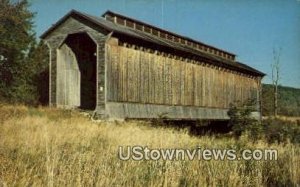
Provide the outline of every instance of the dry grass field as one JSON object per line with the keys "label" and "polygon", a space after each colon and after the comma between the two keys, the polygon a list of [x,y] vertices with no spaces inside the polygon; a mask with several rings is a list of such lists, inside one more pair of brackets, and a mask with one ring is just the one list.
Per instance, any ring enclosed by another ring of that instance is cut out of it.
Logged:
{"label": "dry grass field", "polygon": [[[203,136],[199,137],[189,135],[187,130],[176,130],[172,128],[155,127],[146,122],[92,122],[87,118],[77,112],[46,108],[31,108],[24,106],[0,105],[0,186],[137,186],[271,186],[275,185],[294,186],[300,185],[300,147],[291,143],[267,145],[262,139],[254,143],[248,140],[247,136],[243,136],[238,140],[228,137]],[[139,145],[154,148],[186,148],[191,149],[197,147],[225,149],[256,149],[273,148],[278,150],[278,161],[256,161],[252,160],[226,161],[215,160],[207,161],[202,160],[156,161],[123,161],[118,158],[118,147],[127,145]]]}
{"label": "dry grass field", "polygon": [[[285,121],[289,121],[293,122],[300,121],[300,117],[285,116],[278,116],[278,118]],[[269,119],[273,117],[264,116],[263,119]]]}

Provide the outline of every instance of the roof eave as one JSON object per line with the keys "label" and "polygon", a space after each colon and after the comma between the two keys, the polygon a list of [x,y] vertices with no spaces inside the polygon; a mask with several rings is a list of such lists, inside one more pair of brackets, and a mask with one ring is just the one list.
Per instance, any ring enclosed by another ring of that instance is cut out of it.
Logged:
{"label": "roof eave", "polygon": [[74,13],[76,12],[76,11],[72,9],[71,11],[70,11],[65,15],[61,18],[54,24],[43,33],[40,35],[41,40],[42,39],[45,39],[47,35],[51,32],[57,27],[61,24],[69,17]]}
{"label": "roof eave", "polygon": [[97,25],[102,27],[104,29],[108,31],[108,32],[112,32],[112,30],[104,25],[101,25],[100,23],[93,20],[89,18],[89,17],[82,13],[73,9],[70,11],[65,15],[61,18],[54,24],[49,28],[42,34],[40,36],[41,39],[45,39],[49,34],[50,33],[54,30],[66,20],[70,17],[75,16],[79,16],[91,22],[92,22]]}
{"label": "roof eave", "polygon": [[108,10],[106,12],[102,14],[102,17],[105,17],[106,14],[111,14],[116,16],[123,17],[125,19],[126,19],[143,24],[150,27],[166,32],[181,38],[195,42],[200,44],[223,52],[233,56],[236,57],[236,54],[233,53],[208,44],[202,42],[186,36],[183,36],[179,34],[164,29],[144,22],[130,17],[125,16],[115,12]]}
{"label": "roof eave", "polygon": [[[125,35],[131,37],[138,37],[136,36],[131,36],[130,34],[114,30],[98,22],[91,17],[80,12],[75,10],[72,10],[69,12],[64,16],[60,19],[53,25],[40,36],[41,39],[45,39],[52,31],[60,25],[67,19],[72,16],[79,16],[92,23],[110,32],[113,32],[114,36],[116,34]],[[244,66],[248,66],[246,67],[237,67],[233,65],[225,63],[224,64],[220,63],[220,64],[225,65],[228,67],[238,70],[243,70],[253,75],[262,77],[267,75],[245,64],[238,62],[233,62]],[[176,48],[177,50],[193,54],[194,55],[200,56],[201,58],[205,58],[209,60],[210,61],[214,61],[221,62],[223,61],[211,59],[200,54],[187,50],[179,49],[181,48]],[[173,47],[163,43],[159,44],[156,42],[146,39],[148,38],[139,37],[139,39],[152,43],[166,47]],[[105,14],[112,11],[107,10]]]}
{"label": "roof eave", "polygon": [[[215,61],[220,62],[219,65],[220,66],[225,66],[228,68],[235,69],[233,70],[240,71],[244,71],[248,73],[248,74],[252,74],[252,75],[261,77],[265,76],[265,74],[247,65],[236,61],[232,63],[234,63],[241,64],[239,65],[247,66],[247,68],[239,67],[234,66],[230,64],[225,63],[224,64],[222,60],[217,60],[211,59],[208,57],[203,56],[194,52],[183,50],[179,49],[181,48],[176,48],[176,50],[177,50],[192,54],[192,55],[196,55],[202,58],[206,59],[210,61]],[[132,36],[122,32],[116,31],[114,31],[114,36],[118,37],[118,34],[121,35],[129,37],[134,37]],[[157,45],[161,45],[159,46],[170,48],[174,48],[174,46],[170,46],[166,44],[162,43],[161,44],[155,43]],[[155,42],[142,37],[138,38],[146,42],[153,43]],[[214,65],[216,65],[215,62]]]}

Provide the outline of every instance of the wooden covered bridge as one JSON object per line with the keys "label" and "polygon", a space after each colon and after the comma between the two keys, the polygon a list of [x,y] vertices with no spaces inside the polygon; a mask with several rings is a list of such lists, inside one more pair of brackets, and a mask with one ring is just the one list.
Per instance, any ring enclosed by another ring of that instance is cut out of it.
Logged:
{"label": "wooden covered bridge", "polygon": [[250,99],[255,100],[256,116],[260,116],[261,81],[263,73],[235,60],[235,55],[231,53],[189,38],[162,29],[122,15],[109,11],[98,17],[72,10],[44,33],[41,37],[49,47],[50,55],[50,96],[49,101],[51,106],[71,108],[80,108],[88,110],[94,110],[103,118],[121,119],[130,118],[157,118],[163,115],[171,119],[228,119],[227,112],[230,104],[238,101],[242,102]]}

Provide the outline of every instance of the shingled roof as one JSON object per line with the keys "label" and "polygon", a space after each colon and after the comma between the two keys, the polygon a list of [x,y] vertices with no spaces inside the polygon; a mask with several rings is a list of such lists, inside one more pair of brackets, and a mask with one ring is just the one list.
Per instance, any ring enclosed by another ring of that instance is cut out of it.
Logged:
{"label": "shingled roof", "polygon": [[[55,24],[42,34],[40,37],[44,39],[56,28],[60,25],[67,19],[70,17],[73,17],[78,19],[82,19],[88,22],[92,25],[113,33],[113,35],[118,36],[123,35],[137,39],[157,45],[176,50],[180,51],[206,59],[206,62],[214,65],[223,67],[238,71],[249,74],[257,76],[264,76],[265,74],[245,64],[236,61],[223,58],[219,57],[219,56],[208,53],[195,49],[194,47],[185,45],[169,40],[135,29],[118,24],[107,20],[103,17],[98,17],[86,14],[75,10],[71,10],[70,12],[63,17]],[[172,33],[180,37],[197,42],[203,44],[203,43],[193,40],[187,37],[182,36]],[[153,26],[154,28],[159,29],[166,32],[170,32],[159,28]],[[104,15],[108,13],[113,13],[109,11],[104,14]],[[227,52],[229,54],[234,55],[234,54]],[[212,48],[220,50],[214,47]],[[123,16],[127,19],[128,17]],[[144,23],[139,21],[137,22]],[[206,46],[213,47],[208,45]],[[146,24],[150,26],[152,25]]]}

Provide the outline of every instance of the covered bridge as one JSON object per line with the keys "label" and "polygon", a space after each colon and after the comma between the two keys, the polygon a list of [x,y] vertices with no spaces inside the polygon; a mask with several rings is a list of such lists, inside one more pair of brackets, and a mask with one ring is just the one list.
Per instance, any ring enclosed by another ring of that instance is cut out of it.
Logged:
{"label": "covered bridge", "polygon": [[104,118],[120,119],[131,118],[157,118],[162,116],[172,119],[228,119],[227,113],[230,103],[243,102],[250,99],[255,100],[256,115],[260,116],[261,81],[263,73],[235,60],[235,55],[231,53],[184,36],[179,35],[125,16],[109,11],[98,17],[72,10],[44,33],[41,37],[49,47],[50,55],[50,79],[50,96],[49,101],[51,106],[71,108],[79,108],[96,111],[98,115]]}

